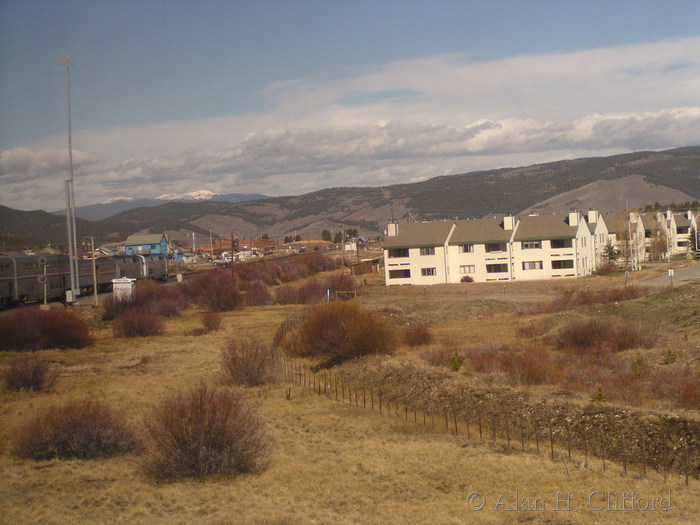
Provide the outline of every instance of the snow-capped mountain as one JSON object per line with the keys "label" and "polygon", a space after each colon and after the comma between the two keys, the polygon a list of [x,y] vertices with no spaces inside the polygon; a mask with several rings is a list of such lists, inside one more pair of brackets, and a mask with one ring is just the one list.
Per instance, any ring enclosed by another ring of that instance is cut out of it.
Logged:
{"label": "snow-capped mountain", "polygon": [[108,204],[112,204],[120,202],[131,202],[136,200],[136,199],[129,197],[123,196],[119,196],[121,197],[116,197],[108,199],[99,203],[104,205]]}
{"label": "snow-capped mountain", "polygon": [[155,199],[163,201],[186,201],[191,200],[196,201],[211,200],[219,194],[206,190],[198,190],[196,191],[190,192],[182,194],[171,193],[165,194],[155,197]]}

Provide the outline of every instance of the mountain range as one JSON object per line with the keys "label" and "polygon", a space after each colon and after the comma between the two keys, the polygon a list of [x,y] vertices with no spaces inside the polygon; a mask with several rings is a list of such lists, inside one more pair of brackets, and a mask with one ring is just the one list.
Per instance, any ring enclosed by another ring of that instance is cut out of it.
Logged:
{"label": "mountain range", "polygon": [[[390,218],[401,220],[411,217],[418,219],[471,218],[500,213],[545,213],[593,209],[603,212],[637,208],[656,203],[691,203],[700,199],[700,145],[663,151],[646,151],[612,156],[566,160],[524,167],[495,169],[433,178],[422,182],[370,188],[364,187],[330,188],[299,196],[263,197],[236,202],[226,201],[223,196],[211,196],[205,200],[183,200],[154,204],[132,208],[139,200],[125,202],[129,208],[95,222],[78,220],[78,236],[93,235],[102,239],[122,239],[133,233],[168,232],[171,238],[191,238],[192,232],[205,236],[228,238],[232,232],[239,237],[267,234],[274,239],[290,234],[300,234],[304,238],[319,238],[323,229],[336,230],[344,226],[356,228],[364,235],[379,235]],[[62,217],[42,212],[23,212],[0,206],[0,235],[3,239],[29,238],[60,241],[65,238],[65,221]],[[118,206],[123,201],[94,206]]]}

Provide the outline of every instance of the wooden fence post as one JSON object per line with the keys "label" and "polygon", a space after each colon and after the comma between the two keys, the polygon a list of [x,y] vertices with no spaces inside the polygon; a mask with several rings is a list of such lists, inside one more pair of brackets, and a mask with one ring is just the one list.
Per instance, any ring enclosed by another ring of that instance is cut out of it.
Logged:
{"label": "wooden fence post", "polygon": [[623,476],[627,476],[627,454],[626,445],[625,434],[624,429],[621,437],[622,441],[622,445],[623,465]]}
{"label": "wooden fence post", "polygon": [[553,440],[554,441],[553,435],[552,420],[550,417],[549,422],[550,443],[551,458],[553,462],[554,460]]}

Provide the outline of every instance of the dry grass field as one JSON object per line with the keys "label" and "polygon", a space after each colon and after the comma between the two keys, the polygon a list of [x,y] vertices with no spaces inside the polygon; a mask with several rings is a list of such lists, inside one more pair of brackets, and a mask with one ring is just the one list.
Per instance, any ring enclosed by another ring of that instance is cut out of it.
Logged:
{"label": "dry grass field", "polygon": [[[199,309],[189,308],[182,317],[167,320],[164,335],[132,339],[114,339],[109,323],[93,321],[94,345],[82,350],[49,350],[44,353],[63,365],[63,374],[50,390],[38,392],[0,391],[0,523],[244,523],[259,524],[354,523],[539,523],[564,524],[613,523],[696,523],[700,510],[700,483],[691,476],[688,487],[683,476],[649,470],[646,480],[635,465],[624,478],[622,464],[608,461],[604,473],[601,460],[592,456],[584,466],[582,453],[574,450],[572,460],[551,462],[548,450],[521,452],[518,446],[445,433],[438,425],[432,428],[329,400],[300,386],[283,383],[245,389],[246,398],[259,407],[274,439],[271,466],[260,474],[156,484],[144,474],[140,452],[108,459],[35,461],[13,457],[10,450],[17,428],[50,405],[84,397],[101,400],[120,411],[138,428],[156,404],[172,393],[204,382],[221,384],[220,354],[231,336],[246,336],[271,341],[279,325],[302,306],[255,306],[223,314],[223,329],[198,336],[187,335],[200,324]],[[415,322],[427,323],[438,345],[458,347],[466,342],[513,345],[522,339],[517,328],[546,317],[563,318],[569,313],[530,314],[531,305],[551,299],[566,288],[599,290],[621,285],[621,276],[569,281],[485,285],[385,288],[372,277],[360,290],[360,304],[393,320],[398,327]],[[657,367],[669,349],[696,371],[700,360],[700,326],[697,318],[682,313],[700,307],[700,290],[690,287],[671,295],[649,295],[628,303],[581,307],[577,312],[630,319],[656,312],[663,321],[657,345],[643,353],[651,367]],[[699,412],[645,399],[641,410],[664,410],[695,420]],[[439,369],[473,385],[488,388],[494,380],[472,372],[466,364],[458,373]],[[556,397],[558,386],[511,386],[498,380],[498,387],[527,389],[532,396]],[[395,358],[424,367],[420,349],[401,345]],[[363,366],[363,359],[343,365],[338,372],[349,374]],[[570,401],[589,402],[589,393],[571,393]],[[11,357],[11,352],[2,352],[0,365]],[[634,359],[634,349],[624,358]]]}

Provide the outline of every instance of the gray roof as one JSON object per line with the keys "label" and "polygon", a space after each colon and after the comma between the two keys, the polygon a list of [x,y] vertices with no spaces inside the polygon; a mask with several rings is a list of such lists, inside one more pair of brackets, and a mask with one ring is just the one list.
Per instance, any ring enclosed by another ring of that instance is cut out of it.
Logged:
{"label": "gray roof", "polygon": [[488,243],[499,243],[509,241],[512,234],[512,230],[504,230],[503,225],[503,220],[496,218],[480,218],[482,219],[462,220],[456,221],[456,227],[450,239],[449,245],[455,245],[471,243],[477,244]]}
{"label": "gray roof", "polygon": [[622,212],[616,213],[608,213],[602,214],[603,219],[608,227],[609,232],[614,233],[622,233],[628,231],[628,225],[627,221],[629,217],[629,215]]}
{"label": "gray roof", "polygon": [[513,240],[520,241],[550,239],[564,239],[575,238],[578,227],[568,225],[568,215],[557,214],[558,215],[527,216],[522,216]]}
{"label": "gray roof", "polygon": [[692,224],[690,220],[687,217],[685,213],[674,213],[674,217],[675,221],[677,227],[690,227]]}
{"label": "gray roof", "polygon": [[138,245],[155,244],[159,244],[163,239],[165,237],[164,234],[136,234],[128,237],[124,244],[127,245]]}
{"label": "gray roof", "polygon": [[643,226],[645,230],[649,230],[653,231],[661,229],[661,225],[653,214],[640,213],[639,216]]}
{"label": "gray roof", "polygon": [[401,224],[397,224],[398,230],[398,234],[394,236],[386,236],[384,243],[384,248],[401,248],[416,247],[439,246],[445,243],[453,222],[435,221],[436,222]]}

